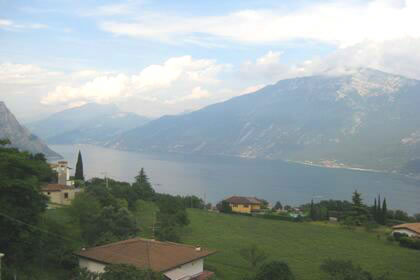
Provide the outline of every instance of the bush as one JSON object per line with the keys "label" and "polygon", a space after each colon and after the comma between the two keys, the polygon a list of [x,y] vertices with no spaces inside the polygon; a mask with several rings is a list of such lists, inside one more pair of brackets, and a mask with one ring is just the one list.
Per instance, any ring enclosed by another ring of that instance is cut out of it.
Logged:
{"label": "bush", "polygon": [[408,237],[408,235],[404,233],[396,232],[395,233],[394,231],[393,236],[395,239],[395,240],[400,241],[401,238]]}
{"label": "bush", "polygon": [[402,247],[410,248],[413,249],[420,250],[420,239],[416,239],[408,237],[401,237],[399,240],[401,248]]}
{"label": "bush", "polygon": [[395,241],[395,239],[393,235],[388,235],[387,237],[387,241],[391,242],[391,243]]}

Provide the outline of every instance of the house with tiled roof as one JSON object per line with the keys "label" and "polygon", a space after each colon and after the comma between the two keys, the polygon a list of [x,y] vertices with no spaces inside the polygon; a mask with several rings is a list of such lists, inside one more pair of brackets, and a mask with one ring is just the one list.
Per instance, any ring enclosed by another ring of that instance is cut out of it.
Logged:
{"label": "house with tiled roof", "polygon": [[254,197],[235,196],[231,196],[231,197],[224,199],[224,202],[228,203],[230,206],[233,212],[242,213],[249,213],[256,212],[261,210],[262,202],[263,201]]}
{"label": "house with tiled roof", "polygon": [[420,223],[404,223],[406,224],[401,224],[393,226],[393,229],[392,234],[397,233],[405,234],[409,236],[410,237],[415,237],[420,238]]}
{"label": "house with tiled roof", "polygon": [[77,189],[72,186],[70,186],[59,184],[48,184],[41,187],[41,191],[44,195],[48,196],[50,203],[64,205],[69,205],[76,195],[82,189]]}
{"label": "house with tiled roof", "polygon": [[215,253],[215,251],[199,247],[170,242],[165,242],[139,238],[135,238],[127,240],[86,249],[80,251],[75,253],[79,260],[79,266],[92,272],[103,273],[106,266],[112,264],[125,264],[132,265],[140,269],[150,269],[156,272],[162,273],[166,279],[173,280],[204,280],[210,278],[214,272],[204,271],[204,259],[209,256]]}

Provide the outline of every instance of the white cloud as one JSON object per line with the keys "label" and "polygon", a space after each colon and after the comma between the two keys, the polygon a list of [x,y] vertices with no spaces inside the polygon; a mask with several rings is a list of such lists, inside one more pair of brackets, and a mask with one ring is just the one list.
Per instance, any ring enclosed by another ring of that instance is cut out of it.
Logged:
{"label": "white cloud", "polygon": [[41,84],[52,79],[56,79],[60,77],[63,73],[48,71],[38,66],[29,64],[20,64],[6,63],[2,63],[0,66],[0,84],[21,84],[19,85],[28,84]]}
{"label": "white cloud", "polygon": [[[120,102],[124,102],[129,99],[135,100],[140,103],[148,102],[146,103],[176,104],[184,102],[199,101],[210,97],[209,91],[202,86],[216,87],[219,82],[218,74],[228,68],[229,66],[218,64],[215,61],[207,59],[194,59],[190,56],[168,58],[163,64],[150,65],[136,74],[129,75],[120,73],[98,75],[99,72],[92,70],[79,71],[70,75],[72,77],[77,77],[82,80],[87,76],[94,76],[92,80],[81,83],[70,84],[63,82],[48,92],[48,94],[41,99],[42,104],[49,105],[60,105],[72,103],[76,104],[80,102],[97,102],[101,103]],[[184,110],[184,108],[178,107],[178,110]]]}
{"label": "white cloud", "polygon": [[13,21],[5,19],[0,19],[0,28],[8,30],[12,30],[31,29],[43,29],[48,28],[48,26],[44,24],[36,23],[24,24],[20,24],[16,23]]}
{"label": "white cloud", "polygon": [[337,45],[341,47],[348,46],[362,42],[366,40],[379,41],[399,39],[407,36],[420,37],[420,18],[418,14],[420,7],[420,1],[416,0],[397,1],[385,0],[377,0],[364,3],[348,1],[329,2],[311,5],[299,10],[287,13],[280,10],[243,10],[220,16],[179,17],[171,15],[145,13],[134,19],[122,21],[104,21],[99,26],[104,30],[119,35],[157,39],[165,41],[186,41],[194,34],[202,34],[201,38],[214,37],[249,43],[270,43],[288,40],[301,39],[321,41]]}

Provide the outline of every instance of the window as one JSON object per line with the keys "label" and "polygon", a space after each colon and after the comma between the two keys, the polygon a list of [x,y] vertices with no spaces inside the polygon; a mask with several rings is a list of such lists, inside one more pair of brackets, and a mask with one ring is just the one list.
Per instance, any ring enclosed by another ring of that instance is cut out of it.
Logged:
{"label": "window", "polygon": [[68,199],[68,193],[64,193],[64,198],[67,199]]}
{"label": "window", "polygon": [[243,207],[245,208],[249,208],[249,205],[248,204],[244,204]]}
{"label": "window", "polygon": [[47,192],[47,195],[50,195],[50,192]]}

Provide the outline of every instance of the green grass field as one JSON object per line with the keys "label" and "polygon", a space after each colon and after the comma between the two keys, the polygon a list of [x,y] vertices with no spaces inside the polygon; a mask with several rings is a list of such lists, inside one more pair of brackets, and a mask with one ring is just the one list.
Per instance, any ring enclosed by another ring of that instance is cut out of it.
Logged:
{"label": "green grass field", "polygon": [[252,217],[214,213],[200,210],[190,209],[188,212],[191,223],[183,234],[183,242],[219,250],[217,254],[206,259],[206,264],[217,272],[221,279],[239,279],[250,270],[248,264],[241,258],[239,253],[240,249],[255,243],[268,254],[271,260],[282,260],[288,263],[298,280],[321,279],[323,275],[319,268],[323,260],[327,258],[340,259],[349,259],[375,274],[389,272],[393,279],[399,280],[408,279],[420,279],[420,251],[400,247],[395,243],[391,243],[383,236],[379,240],[376,233],[369,233],[362,230],[351,231],[340,226],[309,223],[298,223],[260,219]]}

